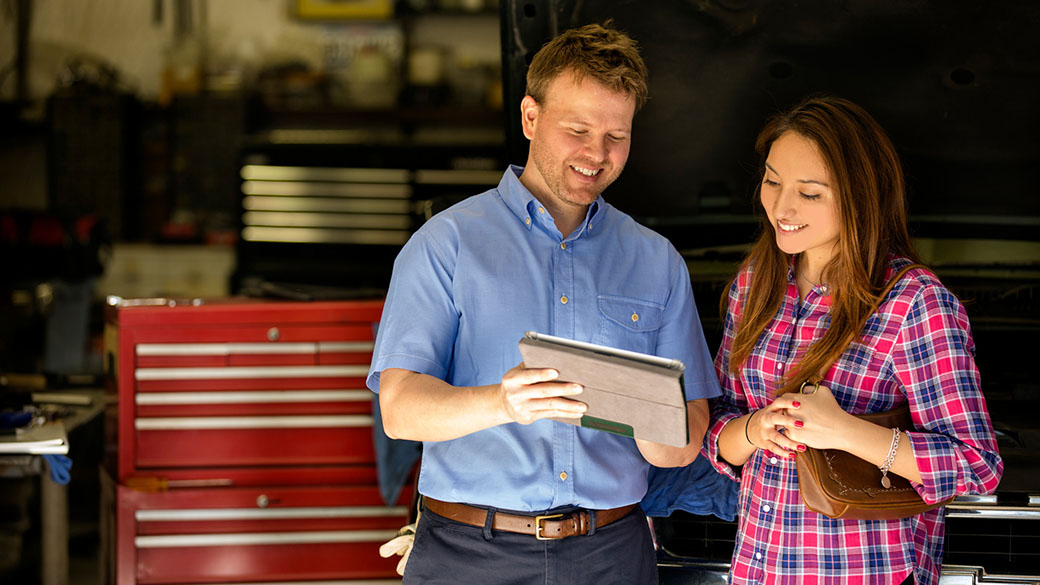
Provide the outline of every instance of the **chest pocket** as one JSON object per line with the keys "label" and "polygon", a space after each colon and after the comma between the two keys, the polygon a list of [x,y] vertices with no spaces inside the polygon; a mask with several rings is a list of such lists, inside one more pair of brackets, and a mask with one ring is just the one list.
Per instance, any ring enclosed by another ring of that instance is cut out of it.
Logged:
{"label": "chest pocket", "polygon": [[653,353],[656,346],[657,335],[663,321],[664,306],[652,302],[628,297],[601,295],[598,297],[599,319],[599,327],[593,343],[644,353]]}

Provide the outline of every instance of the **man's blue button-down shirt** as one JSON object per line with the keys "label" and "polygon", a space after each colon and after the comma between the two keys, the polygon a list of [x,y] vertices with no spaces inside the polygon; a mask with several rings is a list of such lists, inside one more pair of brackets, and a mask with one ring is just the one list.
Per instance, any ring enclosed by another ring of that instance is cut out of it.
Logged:
{"label": "man's blue button-down shirt", "polygon": [[[718,396],[718,384],[693,301],[688,271],[682,258],[665,238],[642,226],[601,199],[591,205],[583,224],[564,240],[548,212],[518,179],[523,169],[514,166],[507,170],[497,188],[470,198],[433,217],[414,234],[396,259],[367,384],[377,393],[382,369],[400,368],[434,376],[456,387],[498,384],[505,372],[521,362],[517,343],[528,330],[682,360],[685,364],[685,387],[688,400]],[[571,505],[603,510],[640,501],[646,491],[649,466],[630,438],[543,419],[530,425],[504,424],[449,441],[424,443],[419,492],[433,498],[521,511],[541,511]]]}

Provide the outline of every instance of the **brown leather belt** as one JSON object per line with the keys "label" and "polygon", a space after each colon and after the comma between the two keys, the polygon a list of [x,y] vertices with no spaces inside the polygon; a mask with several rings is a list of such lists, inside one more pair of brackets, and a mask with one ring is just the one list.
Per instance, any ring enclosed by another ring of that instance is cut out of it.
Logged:
{"label": "brown leather belt", "polygon": [[[578,510],[564,514],[554,514],[530,516],[510,514],[495,510],[491,529],[535,536],[538,540],[554,540],[588,533],[590,529],[590,515],[588,510]],[[465,524],[477,527],[484,527],[489,510],[460,503],[444,502],[423,496],[423,500],[425,508],[440,516]],[[636,504],[611,509],[594,511],[597,529],[619,520],[635,508]]]}

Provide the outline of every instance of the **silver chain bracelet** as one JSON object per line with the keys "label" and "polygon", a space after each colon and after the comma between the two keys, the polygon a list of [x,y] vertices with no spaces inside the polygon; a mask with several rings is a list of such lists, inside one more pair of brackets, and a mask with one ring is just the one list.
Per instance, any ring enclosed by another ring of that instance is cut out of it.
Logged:
{"label": "silver chain bracelet", "polygon": [[889,451],[885,459],[879,468],[882,474],[881,483],[882,487],[888,490],[891,486],[891,481],[887,476],[889,469],[894,462],[902,433],[899,428],[892,428],[893,436]]}

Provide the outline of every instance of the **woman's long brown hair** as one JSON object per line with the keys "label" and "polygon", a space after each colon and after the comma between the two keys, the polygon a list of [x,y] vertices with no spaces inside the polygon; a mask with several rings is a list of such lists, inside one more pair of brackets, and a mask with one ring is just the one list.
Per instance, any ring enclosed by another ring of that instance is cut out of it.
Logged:
{"label": "woman's long brown hair", "polygon": [[[789,131],[811,140],[826,165],[836,197],[840,227],[836,256],[824,267],[821,275],[828,284],[832,301],[830,325],[824,335],[807,350],[799,364],[789,372],[777,394],[797,390],[807,379],[816,381],[858,335],[885,283],[886,261],[890,253],[918,261],[908,231],[904,175],[895,148],[882,128],[864,109],[847,100],[830,96],[814,96],[771,119],[759,134],[755,146],[761,160],[760,174],[773,142]],[[734,341],[730,351],[729,368],[736,374],[747,359],[770,321],[775,317],[786,291],[789,256],[778,248],[773,227],[761,207],[761,174],[755,194],[762,221],[759,236],[741,267],[753,267],[750,289],[743,303]]]}

